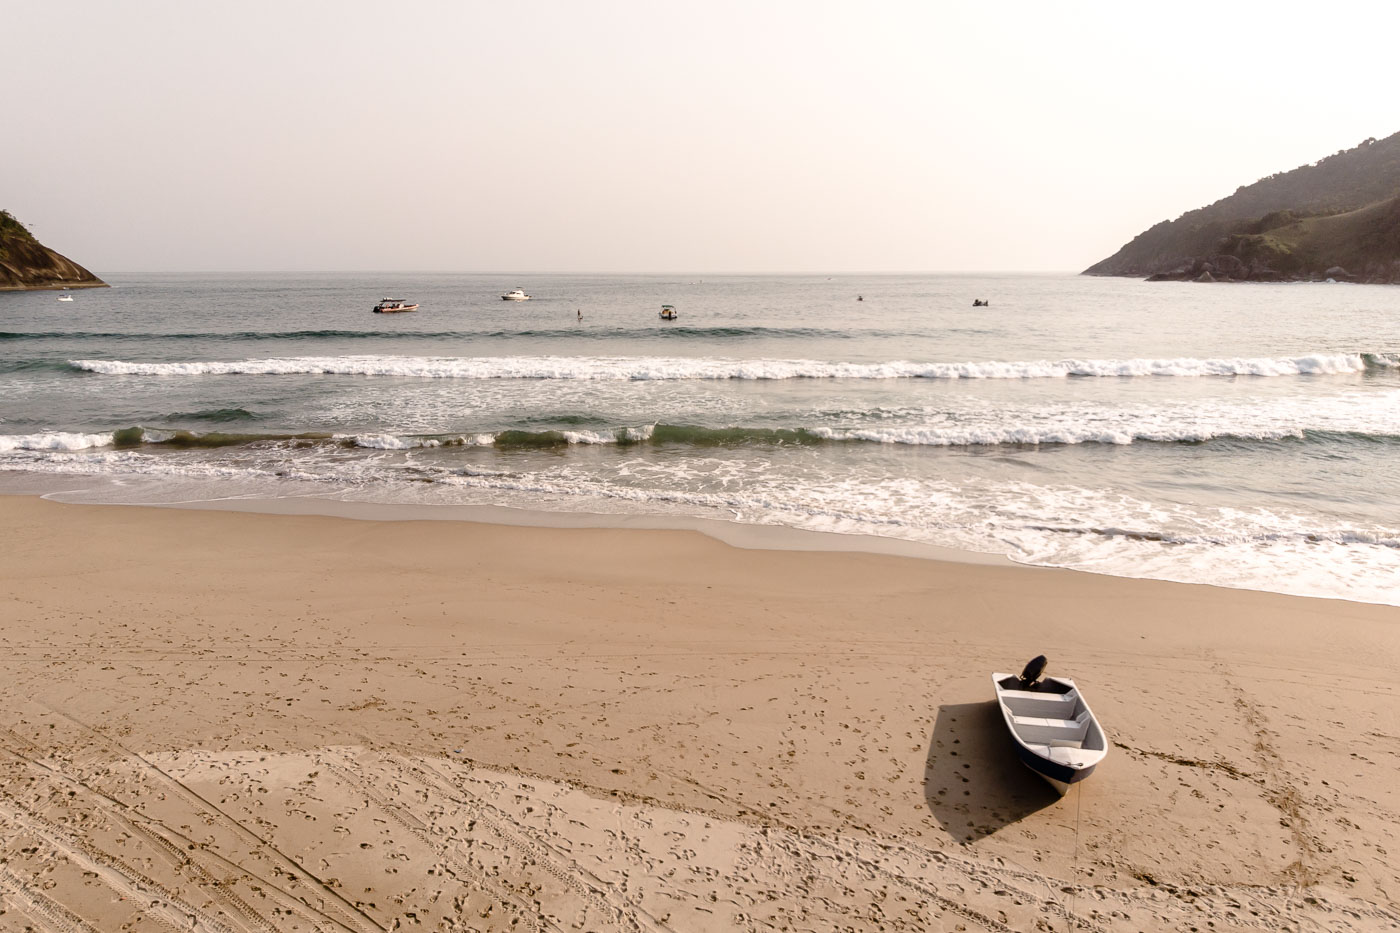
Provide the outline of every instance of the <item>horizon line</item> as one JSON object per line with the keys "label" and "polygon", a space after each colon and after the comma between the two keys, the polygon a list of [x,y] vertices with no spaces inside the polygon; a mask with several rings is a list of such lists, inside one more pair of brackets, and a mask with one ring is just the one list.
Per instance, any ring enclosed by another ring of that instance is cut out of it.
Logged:
{"label": "horizon line", "polygon": [[649,272],[631,272],[611,270],[565,270],[559,271],[411,269],[248,269],[126,269],[105,273],[109,275],[168,274],[288,274],[385,275],[459,275],[482,276],[632,276],[636,277],[695,276],[739,277],[744,276],[843,276],[972,275],[1081,275],[1083,270],[1022,269],[1018,270],[892,270],[796,271],[788,270],[766,271],[717,271],[673,270]]}

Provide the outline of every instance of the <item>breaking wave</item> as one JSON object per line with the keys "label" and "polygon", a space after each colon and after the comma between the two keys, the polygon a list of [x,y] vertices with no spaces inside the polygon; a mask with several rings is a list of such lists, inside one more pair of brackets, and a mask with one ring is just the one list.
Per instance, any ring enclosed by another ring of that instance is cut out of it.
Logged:
{"label": "breaking wave", "polygon": [[114,445],[114,435],[110,433],[95,433],[91,434],[60,432],[21,435],[0,435],[0,453],[23,450],[30,451],[67,452]]}
{"label": "breaking wave", "polygon": [[363,356],[282,358],[233,361],[137,362],[114,360],[70,360],[68,365],[77,370],[104,375],[177,376],[228,375],[328,375],[463,379],[655,380],[911,379],[1023,379],[1085,377],[1167,377],[1250,376],[1267,377],[1361,373],[1372,367],[1396,367],[1400,362],[1373,354],[1314,354],[1296,357],[1264,358],[1083,360],[942,363],[902,361],[874,363],[827,362],[811,360],[687,358],[681,357],[508,357],[458,358]]}
{"label": "breaking wave", "polygon": [[[362,433],[197,431],[137,426],[106,432],[55,432],[0,436],[0,451],[74,451],[100,447],[129,448],[201,449],[277,445],[304,447],[322,445],[390,451],[460,448],[537,449],[600,445],[671,445],[683,447],[804,446],[827,444],[868,444],[943,448],[1040,445],[1198,444],[1219,441],[1243,442],[1400,443],[1400,393],[1389,393],[1363,405],[1315,400],[1307,413],[1291,407],[1249,413],[1248,406],[1211,412],[1196,411],[1024,412],[1015,417],[976,424],[948,423],[835,427],[710,426],[659,422],[610,426],[591,418],[529,419],[539,425],[415,435],[383,431]],[[238,409],[204,412],[202,421],[237,421],[253,417]]]}
{"label": "breaking wave", "polygon": [[[918,337],[920,332],[904,330],[859,330],[813,327],[732,326],[681,326],[662,329],[608,326],[474,330],[399,331],[334,329],[282,331],[257,331],[161,333],[157,332],[40,331],[30,332],[0,331],[0,341],[50,340],[193,341],[223,341],[236,342],[318,340],[324,339],[345,340],[428,340],[520,338],[567,339],[571,341],[639,337],[667,340],[758,337],[779,338],[859,339],[870,337]],[[977,329],[957,328],[958,333],[976,333]]]}

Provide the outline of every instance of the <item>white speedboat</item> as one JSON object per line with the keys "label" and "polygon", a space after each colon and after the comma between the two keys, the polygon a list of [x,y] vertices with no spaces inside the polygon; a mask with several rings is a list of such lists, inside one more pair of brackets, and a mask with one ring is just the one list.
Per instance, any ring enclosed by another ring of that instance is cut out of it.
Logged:
{"label": "white speedboat", "polygon": [[60,301],[70,302],[74,300],[72,296],[65,293],[58,296],[57,300]]}
{"label": "white speedboat", "polygon": [[1072,679],[1040,676],[1047,661],[1042,655],[1030,662],[1019,677],[1005,673],[993,673],[992,678],[997,700],[1006,725],[1015,743],[1018,756],[1027,767],[1047,781],[1063,796],[1070,786],[1087,778],[1107,753],[1107,741],[1099,724]]}
{"label": "white speedboat", "polygon": [[405,303],[403,299],[387,298],[383,298],[373,309],[373,313],[396,313],[414,311],[418,309],[419,305]]}
{"label": "white speedboat", "polygon": [[521,301],[530,300],[532,296],[525,293],[522,289],[517,288],[501,296],[502,300],[513,301]]}

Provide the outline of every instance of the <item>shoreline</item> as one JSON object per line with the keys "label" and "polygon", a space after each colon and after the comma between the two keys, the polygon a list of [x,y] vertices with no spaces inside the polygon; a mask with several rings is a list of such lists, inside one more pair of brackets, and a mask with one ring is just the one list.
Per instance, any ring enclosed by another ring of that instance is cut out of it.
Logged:
{"label": "shoreline", "polygon": [[749,550],[805,551],[872,554],[963,564],[1015,567],[1031,571],[1048,571],[1274,595],[1300,599],[1335,600],[1359,605],[1399,608],[1392,603],[1370,601],[1329,594],[1301,594],[1204,582],[1124,575],[1091,569],[1030,563],[1005,555],[868,534],[852,534],[679,515],[578,512],[490,505],[434,505],[398,502],[346,501],[312,495],[211,497],[168,502],[75,501],[66,497],[92,493],[91,487],[56,489],[63,477],[44,474],[0,473],[0,496],[34,497],[63,504],[329,517],[360,521],[439,521],[550,529],[626,529],[656,531],[693,531],[733,547]]}
{"label": "shoreline", "polygon": [[1206,279],[1177,271],[1148,273],[1140,272],[1092,272],[1085,270],[1077,275],[1101,278],[1127,278],[1151,283],[1172,282],[1183,282],[1197,284],[1243,284],[1260,285],[1283,284],[1305,284],[1334,285],[1338,284],[1386,286],[1400,284],[1400,282],[1367,280],[1352,276],[1341,278],[1330,278],[1321,274],[1297,275],[1257,278],[1237,278],[1225,276],[1212,276]]}
{"label": "shoreline", "polygon": [[[80,505],[6,494],[0,512],[17,546],[0,589],[2,838],[0,904],[33,919],[51,902],[104,930],[190,915],[237,930],[255,928],[238,903],[277,929],[325,921],[368,931],[403,924],[612,929],[809,928],[1023,930],[1042,922],[1111,931],[1177,930],[1210,918],[1218,929],[1263,930],[1285,923],[1358,931],[1400,926],[1393,837],[1400,829],[1394,670],[1400,663],[1400,608],[1058,570],[828,550],[743,550],[694,530],[525,526],[161,507]],[[1045,652],[1052,674],[1076,678],[1109,734],[1110,754],[1093,776],[1063,801],[1017,762],[990,701],[989,675]],[[166,842],[214,877],[235,879],[215,888],[161,852]],[[142,889],[145,908],[115,896]]]}
{"label": "shoreline", "polygon": [[211,498],[165,503],[71,502],[61,496],[88,490],[40,490],[36,487],[53,485],[45,481],[28,488],[21,481],[0,489],[0,496],[34,497],[63,504],[252,513],[256,514],[315,516],[361,521],[444,521],[506,526],[563,529],[628,529],[662,531],[693,531],[737,548],[767,550],[852,552],[918,558],[956,563],[985,564],[1043,569],[1034,565],[1018,563],[1007,556],[867,534],[849,534],[676,515],[574,512],[491,505],[437,505],[346,501],[312,496]]}
{"label": "shoreline", "polygon": [[94,282],[59,283],[17,286],[0,286],[0,291],[7,292],[15,292],[53,290],[63,291],[87,288],[111,288],[109,283],[100,281]]}

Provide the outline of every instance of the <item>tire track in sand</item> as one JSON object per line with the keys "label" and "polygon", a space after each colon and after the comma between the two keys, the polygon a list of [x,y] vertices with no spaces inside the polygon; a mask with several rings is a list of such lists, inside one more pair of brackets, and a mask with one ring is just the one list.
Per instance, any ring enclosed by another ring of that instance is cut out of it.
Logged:
{"label": "tire track in sand", "polygon": [[58,933],[102,933],[98,929],[60,903],[53,900],[31,886],[5,866],[0,865],[0,900],[9,902],[31,919]]}
{"label": "tire track in sand", "polygon": [[209,896],[222,902],[233,915],[239,915],[252,927],[267,933],[278,933],[277,925],[249,904],[232,889],[233,882],[218,879],[201,859],[233,872],[233,878],[255,884],[262,893],[277,900],[282,910],[300,915],[302,919],[321,930],[327,923],[342,930],[347,928],[266,879],[194,842],[164,823],[145,815],[137,808],[96,787],[84,777],[52,767],[35,756],[45,754],[43,749],[8,728],[0,732],[27,748],[28,754],[0,744],[0,751],[14,757],[42,778],[79,789],[89,796],[93,810],[151,845],[165,860],[173,872],[198,886]]}
{"label": "tire track in sand", "polygon": [[1253,739],[1252,752],[1261,769],[1262,798],[1280,812],[1282,823],[1288,830],[1298,854],[1296,859],[1284,868],[1284,873],[1292,882],[1305,887],[1314,885],[1321,880],[1327,869],[1324,857],[1328,850],[1311,827],[1306,809],[1307,803],[1281,757],[1270,740],[1269,720],[1261,708],[1235,680],[1231,672],[1222,662],[1211,660],[1212,666],[1234,698],[1234,705]]}
{"label": "tire track in sand", "polygon": [[456,875],[467,875],[477,889],[491,895],[517,918],[538,933],[543,930],[559,931],[558,927],[541,914],[522,902],[518,896],[493,880],[489,873],[454,853],[455,841],[439,841],[430,827],[409,810],[390,800],[375,788],[367,778],[353,767],[354,763],[347,758],[331,761],[327,755],[319,755],[316,760],[319,765],[359,792],[373,805],[426,846]]}
{"label": "tire track in sand", "polygon": [[129,762],[152,776],[179,795],[198,812],[221,824],[279,865],[295,880],[300,880],[317,892],[327,905],[336,904],[340,917],[323,910],[323,915],[338,925],[355,933],[388,932],[384,927],[345,898],[332,887],[257,833],[179,780],[134,750],[61,709],[45,704],[45,708],[73,724],[119,753]]}

